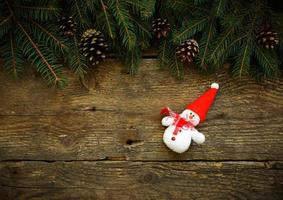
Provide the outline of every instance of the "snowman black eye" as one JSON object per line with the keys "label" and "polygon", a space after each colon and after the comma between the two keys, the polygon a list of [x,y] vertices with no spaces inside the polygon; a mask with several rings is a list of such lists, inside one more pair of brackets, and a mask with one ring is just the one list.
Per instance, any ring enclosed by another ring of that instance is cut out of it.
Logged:
{"label": "snowman black eye", "polygon": [[192,115],[192,113],[189,114]]}
{"label": "snowman black eye", "polygon": [[195,116],[194,114],[193,117]]}

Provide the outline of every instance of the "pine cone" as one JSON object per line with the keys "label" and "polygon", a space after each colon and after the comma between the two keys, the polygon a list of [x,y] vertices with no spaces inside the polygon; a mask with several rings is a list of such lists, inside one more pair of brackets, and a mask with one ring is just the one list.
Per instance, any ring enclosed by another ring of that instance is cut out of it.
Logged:
{"label": "pine cone", "polygon": [[58,19],[59,28],[60,30],[63,34],[63,35],[68,36],[68,37],[73,36],[76,31],[76,24],[71,16],[70,17],[64,16],[62,16],[62,17]]}
{"label": "pine cone", "polygon": [[91,64],[91,65],[95,65],[100,63],[102,59],[103,59],[106,57],[105,53],[108,47],[108,45],[106,44],[101,32],[94,29],[88,29],[83,33],[79,46],[82,53],[87,59]]}
{"label": "pine cone", "polygon": [[199,51],[199,47],[197,41],[193,39],[189,39],[179,45],[176,49],[176,55],[180,60],[182,62],[192,62],[193,60],[197,55]]}
{"label": "pine cone", "polygon": [[279,43],[278,33],[275,31],[269,26],[269,27],[262,29],[258,34],[256,38],[258,43],[262,45],[267,49],[274,49]]}
{"label": "pine cone", "polygon": [[167,36],[170,31],[170,25],[167,21],[166,19],[158,18],[154,20],[153,19],[152,25],[152,29],[158,39],[160,39],[162,36],[163,38],[167,37]]}

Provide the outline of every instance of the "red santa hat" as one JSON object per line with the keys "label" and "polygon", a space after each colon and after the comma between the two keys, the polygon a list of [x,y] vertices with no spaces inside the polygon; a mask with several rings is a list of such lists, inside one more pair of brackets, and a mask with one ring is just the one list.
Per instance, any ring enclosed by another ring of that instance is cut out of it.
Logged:
{"label": "red santa hat", "polygon": [[187,105],[186,109],[192,110],[194,112],[199,115],[200,119],[200,122],[204,121],[204,120],[209,109],[213,102],[219,88],[219,85],[216,83],[212,83],[210,88],[201,96],[192,103]]}

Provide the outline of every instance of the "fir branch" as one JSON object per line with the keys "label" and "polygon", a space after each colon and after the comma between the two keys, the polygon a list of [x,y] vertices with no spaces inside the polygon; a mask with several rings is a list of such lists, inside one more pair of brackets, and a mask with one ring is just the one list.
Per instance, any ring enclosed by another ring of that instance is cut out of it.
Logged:
{"label": "fir branch", "polygon": [[136,37],[134,32],[133,31],[133,25],[131,21],[129,19],[129,13],[125,7],[124,8],[118,0],[116,0],[114,4],[111,5],[111,7],[113,11],[114,16],[117,22],[120,27],[120,34],[122,38],[122,43],[129,51],[133,49],[135,49],[134,48],[136,44]]}
{"label": "fir branch", "polygon": [[198,6],[193,2],[192,1],[186,2],[183,0],[171,0],[170,3],[172,6],[176,8],[177,7],[183,9],[190,9],[191,12],[199,11],[202,12],[208,12],[209,10],[203,6],[203,7]]}
{"label": "fir branch", "polygon": [[5,18],[0,22],[0,26],[2,26],[9,21],[12,17],[12,15],[9,15],[9,16]]}
{"label": "fir branch", "polygon": [[45,21],[50,20],[59,15],[60,10],[59,8],[54,6],[55,5],[50,5],[44,1],[39,1],[34,4],[36,5],[29,5],[13,4],[14,9],[15,7],[15,13],[20,16],[18,17],[31,18],[41,21]]}
{"label": "fir branch", "polygon": [[[46,42],[46,43],[51,40],[53,42],[49,42],[52,47],[54,46],[56,51],[58,47],[61,53],[62,53],[68,48],[63,39],[55,35],[55,30],[51,31],[53,32],[50,31],[46,28],[44,28],[49,26],[47,25],[44,27],[35,21],[31,19],[30,20],[36,27],[40,29],[40,32],[37,34],[38,38],[41,38],[43,33],[44,34],[48,37],[44,37],[40,40],[45,40]],[[34,32],[35,34],[35,31]]]}
{"label": "fir branch", "polygon": [[231,36],[234,31],[234,27],[232,27],[225,32],[225,33],[220,35],[219,39],[215,41],[216,45],[213,48],[212,52],[210,54],[210,60],[215,62],[213,63],[215,64],[220,59],[220,55],[224,53],[227,49],[227,47],[229,44],[229,40]]}
{"label": "fir branch", "polygon": [[[50,77],[48,72],[47,74],[45,70],[42,70],[38,69],[43,73],[44,73],[46,78],[48,78],[50,82],[54,81],[55,84],[59,83],[61,80],[61,79],[57,73],[55,71],[55,67],[53,68],[52,64],[50,64],[37,45],[33,40],[31,37],[22,25],[18,22],[17,23],[18,26],[24,34],[27,39],[30,43],[33,49],[39,57],[40,61],[41,60],[45,67],[47,67],[50,73],[51,77]],[[40,66],[41,63],[40,62],[38,66]],[[26,48],[28,48],[27,46]]]}
{"label": "fir branch", "polygon": [[[248,34],[239,34],[239,37],[235,38],[227,47],[227,49],[233,49],[233,46],[237,46],[237,43],[241,44],[241,42],[242,40],[247,38],[248,36]],[[232,51],[235,52],[237,51]]]}
{"label": "fir branch", "polygon": [[100,0],[101,8],[102,6],[103,14],[104,14],[107,26],[107,28],[110,38],[112,38],[113,40],[114,36],[110,23],[109,17],[106,8],[107,10],[107,6],[104,4],[103,0]]}
{"label": "fir branch", "polygon": [[126,52],[125,57],[125,63],[128,69],[129,69],[129,73],[133,75],[133,74],[137,74],[136,73],[141,60],[141,52],[140,48],[137,47],[131,50]]}
{"label": "fir branch", "polygon": [[53,7],[36,6],[31,6],[19,5],[15,4],[14,6],[13,4],[13,7],[18,8],[29,10],[42,11],[49,11],[54,12],[58,9]]}
{"label": "fir branch", "polygon": [[85,57],[84,56],[80,54],[78,47],[78,42],[76,36],[74,36],[73,39],[75,48],[72,48],[68,55],[68,63],[73,72],[80,77],[81,81],[82,80],[84,79],[84,75],[87,73],[88,67],[86,63]]}
{"label": "fir branch", "polygon": [[[256,26],[256,22],[257,16],[255,13],[257,13],[259,8],[258,4],[254,12],[248,11],[247,15],[248,19],[248,23],[246,24],[245,25],[239,33],[240,37],[236,40],[235,41],[239,40],[239,38],[243,38],[245,39],[239,41],[240,47],[238,51],[238,53],[236,53],[236,62],[234,66],[233,72],[241,77],[243,75],[244,75],[248,74],[250,66],[250,60],[252,55],[252,51],[255,47],[254,43],[251,38],[254,38],[254,31]],[[236,46],[233,48],[235,49],[238,47]],[[236,44],[238,43],[232,42]]]}
{"label": "fir branch", "polygon": [[22,52],[20,52],[19,47],[14,43],[16,43],[13,35],[11,32],[8,36],[7,42],[1,49],[2,54],[4,61],[4,69],[9,73],[14,75],[14,77],[18,77],[19,75],[23,70],[23,65],[24,61],[23,59]]}
{"label": "fir branch", "polygon": [[184,74],[184,70],[183,66],[178,60],[176,56],[174,56],[173,61],[174,62],[171,62],[169,66],[171,70],[175,74],[178,79],[182,79]]}
{"label": "fir branch", "polygon": [[[247,41],[246,44],[240,60],[239,71],[239,75],[242,76],[244,69],[246,69],[249,64],[249,52],[248,48],[249,44]],[[247,70],[244,71],[247,72]]]}
{"label": "fir branch", "polygon": [[143,49],[147,48],[150,44],[150,39],[152,38],[152,34],[149,32],[148,27],[144,27],[148,24],[143,23],[142,21],[138,21],[131,16],[128,18],[136,25],[135,28],[135,32],[139,41],[138,40],[138,45],[139,43],[141,49]]}
{"label": "fir branch", "polygon": [[155,0],[138,0],[140,1],[132,0],[124,0],[127,4],[131,6],[135,12],[135,13],[139,13],[142,19],[147,19],[153,16],[153,10],[155,6]]}
{"label": "fir branch", "polygon": [[[209,43],[210,45],[210,41],[213,35],[214,30],[213,32],[214,25],[213,22],[210,22],[209,26],[209,30],[208,31],[206,40],[203,54],[202,55],[200,65],[202,67],[204,66],[204,62],[207,54]],[[214,20],[212,19],[211,19],[212,21]]]}
{"label": "fir branch", "polygon": [[18,72],[17,74],[16,58],[15,54],[14,43],[13,38],[11,33],[10,35],[10,44],[11,54],[11,58],[12,62],[11,63],[12,69],[14,76],[18,77],[17,76]]}
{"label": "fir branch", "polygon": [[276,55],[272,54],[271,52],[264,49],[263,48],[256,45],[256,46],[253,53],[258,62],[259,67],[261,67],[264,69],[262,70],[265,76],[268,77],[279,74],[279,60],[278,60]]}
{"label": "fir branch", "polygon": [[142,30],[140,31],[146,35],[146,36],[151,37],[151,34],[147,28],[148,27],[144,27],[142,24],[132,17],[129,17],[129,19],[131,19],[137,26],[139,30]]}
{"label": "fir branch", "polygon": [[159,62],[160,69],[161,68],[162,68],[168,64],[168,57],[166,56],[166,52],[168,48],[168,42],[166,38],[161,44],[159,49],[160,49],[158,58]]}
{"label": "fir branch", "polygon": [[74,18],[74,20],[77,24],[78,32],[82,32],[85,28],[90,26],[91,23],[89,14],[88,12],[90,8],[88,6],[91,4],[87,1],[83,0],[68,0],[67,4],[70,6],[70,12]]}
{"label": "fir branch", "polygon": [[[222,16],[227,9],[226,9],[229,2],[229,0],[217,0],[212,3],[217,4],[216,6],[215,4],[215,11],[213,13],[214,16],[217,17],[222,17]],[[214,8],[214,5],[211,6]]]}
{"label": "fir branch", "polygon": [[183,24],[181,30],[174,34],[174,42],[176,43],[180,43],[185,40],[189,38],[198,32],[202,31],[205,27],[205,25],[207,22],[207,17],[206,17],[195,20],[192,20],[189,22],[188,23],[186,22]]}
{"label": "fir branch", "polygon": [[208,1],[210,0],[194,0],[194,2],[193,0],[194,4],[198,5],[206,3],[210,3]]}
{"label": "fir branch", "polygon": [[8,0],[5,0],[5,3],[8,8],[8,9],[10,13],[10,14],[15,21],[15,15],[13,9],[11,7],[10,2],[9,4]]}
{"label": "fir branch", "polygon": [[10,29],[12,20],[12,16],[10,13],[10,15],[4,18],[0,21],[0,38],[2,38]]}
{"label": "fir branch", "polygon": [[[224,63],[226,58],[227,58],[233,53],[236,48],[234,49],[233,45],[239,41],[237,40],[241,40],[244,38],[242,38],[237,39],[237,35],[241,27],[241,24],[245,18],[245,14],[242,13],[237,10],[238,5],[234,5],[233,8],[233,12],[229,9],[226,13],[230,13],[220,18],[220,25],[224,31],[219,32],[216,37],[212,43],[211,51],[209,55],[209,61],[216,65],[220,66]],[[241,37],[244,35],[239,35]],[[244,34],[245,37],[245,32]]]}
{"label": "fir branch", "polygon": [[80,21],[83,22],[84,22],[84,18],[83,17],[79,6],[77,0],[73,0],[74,2],[74,4],[76,8],[76,10],[79,16]]}

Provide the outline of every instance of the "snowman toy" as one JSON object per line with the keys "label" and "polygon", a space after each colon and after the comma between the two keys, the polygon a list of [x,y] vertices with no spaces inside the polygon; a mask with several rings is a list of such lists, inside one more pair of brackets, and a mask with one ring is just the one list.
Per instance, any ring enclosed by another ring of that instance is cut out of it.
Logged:
{"label": "snowman toy", "polygon": [[205,136],[196,129],[195,128],[199,123],[204,121],[207,113],[209,109],[213,102],[219,88],[219,85],[216,83],[212,83],[210,88],[201,96],[192,103],[186,106],[186,109],[180,114],[173,112],[170,108],[166,107],[161,110],[161,114],[166,116],[161,121],[162,125],[167,127],[164,132],[163,139],[164,142],[168,148],[177,153],[182,153],[188,150],[190,146],[192,140],[198,144],[202,144],[205,140]]}

